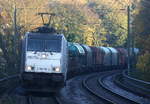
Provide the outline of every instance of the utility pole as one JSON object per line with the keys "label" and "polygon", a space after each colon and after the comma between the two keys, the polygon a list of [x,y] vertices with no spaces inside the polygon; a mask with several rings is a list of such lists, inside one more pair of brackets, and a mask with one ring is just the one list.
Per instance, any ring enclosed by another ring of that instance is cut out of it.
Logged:
{"label": "utility pole", "polygon": [[16,16],[17,10],[15,6],[14,11],[14,33],[15,39],[17,36],[17,23]]}
{"label": "utility pole", "polygon": [[130,6],[128,6],[127,10],[128,18],[127,19],[128,23],[127,21],[128,25],[128,32],[127,43],[128,57],[128,71],[127,69],[129,75],[130,69],[130,56],[131,58],[130,54],[131,54],[130,50],[132,50],[130,48],[131,44],[130,46],[131,42],[131,38],[130,27]]}
{"label": "utility pole", "polygon": [[14,45],[14,52],[16,52],[17,45],[16,47],[17,41],[17,23],[16,16],[17,10],[15,5],[14,10],[14,18],[13,16],[14,20],[13,23],[14,21],[13,25],[14,23],[13,29],[14,27],[14,43],[13,41]]}
{"label": "utility pole", "polygon": [[[13,23],[14,27],[13,25],[14,32],[13,41],[14,46],[13,51],[14,54],[17,58],[18,61],[17,53],[16,51],[17,49],[17,22],[16,18],[17,14],[16,16],[17,13],[16,4],[15,2],[14,6],[13,19]],[[17,64],[16,64],[15,64],[14,67],[15,69]],[[16,62],[15,62],[16,63],[17,61]]]}
{"label": "utility pole", "polygon": [[135,67],[135,63],[136,65],[135,60],[135,56],[134,49],[135,45],[134,47],[135,43],[135,33],[133,33],[133,29],[134,23],[133,25],[134,17],[132,13],[133,9],[133,5],[131,3],[130,14],[130,27],[131,41],[131,46],[132,50],[130,51],[132,56],[132,57],[131,61],[132,59],[131,64],[131,68],[134,69]]}

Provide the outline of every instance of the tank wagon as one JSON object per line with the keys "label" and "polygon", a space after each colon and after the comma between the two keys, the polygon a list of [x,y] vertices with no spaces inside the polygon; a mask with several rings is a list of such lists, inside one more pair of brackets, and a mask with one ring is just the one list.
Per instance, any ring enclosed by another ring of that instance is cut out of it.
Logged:
{"label": "tank wagon", "polygon": [[65,85],[65,83],[67,76],[67,69],[68,69],[67,65],[68,53],[67,42],[63,34],[57,34],[53,28],[43,27],[41,27],[34,30],[35,31],[28,32],[25,34],[25,38],[22,41],[22,59],[21,70],[22,86],[28,90],[39,90],[40,88],[40,91],[45,90],[51,91],[54,92],[61,88]]}
{"label": "tank wagon", "polygon": [[[85,73],[94,72],[106,71],[110,70],[114,70],[118,69],[122,70],[127,68],[127,64],[128,54],[127,49],[123,48],[104,47],[97,47],[89,46],[81,44],[75,43],[68,43],[69,58],[68,65],[69,63],[68,72],[68,76],[71,77],[81,74]],[[134,55],[137,56],[139,51],[138,50],[137,48],[134,48]]]}

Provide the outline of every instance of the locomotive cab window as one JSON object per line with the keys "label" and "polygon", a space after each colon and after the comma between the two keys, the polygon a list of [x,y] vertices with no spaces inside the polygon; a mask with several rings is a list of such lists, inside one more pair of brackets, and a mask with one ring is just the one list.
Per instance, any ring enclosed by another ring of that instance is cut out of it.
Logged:
{"label": "locomotive cab window", "polygon": [[61,50],[61,41],[59,40],[46,40],[45,43],[45,51],[56,52],[60,52]]}
{"label": "locomotive cab window", "polygon": [[27,50],[30,51],[43,51],[43,46],[44,46],[43,42],[44,44],[43,40],[35,39],[28,39],[28,43],[27,47],[28,45]]}
{"label": "locomotive cab window", "polygon": [[28,43],[27,48],[28,51],[39,51],[54,52],[61,52],[61,40],[46,40],[32,39],[28,39]]}

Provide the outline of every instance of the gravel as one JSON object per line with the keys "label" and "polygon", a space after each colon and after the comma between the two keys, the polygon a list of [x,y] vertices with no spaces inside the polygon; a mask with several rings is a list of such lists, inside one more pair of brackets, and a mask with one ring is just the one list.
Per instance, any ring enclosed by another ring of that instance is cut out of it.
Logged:
{"label": "gravel", "polygon": [[76,77],[72,79],[67,81],[66,87],[64,88],[60,91],[61,99],[65,99],[68,103],[69,104],[95,104],[92,100],[88,98],[86,93],[85,93],[81,87],[82,81],[85,76],[78,76],[80,77]]}

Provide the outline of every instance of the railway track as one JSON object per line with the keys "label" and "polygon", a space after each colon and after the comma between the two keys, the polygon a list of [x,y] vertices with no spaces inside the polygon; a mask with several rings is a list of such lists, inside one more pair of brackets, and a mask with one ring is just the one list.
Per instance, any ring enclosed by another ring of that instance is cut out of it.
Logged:
{"label": "railway track", "polygon": [[123,89],[131,92],[135,94],[145,98],[149,98],[150,100],[150,91],[149,91],[146,89],[140,86],[138,86],[135,84],[128,83],[128,82],[124,80],[124,76],[121,75],[123,74],[116,74],[114,77],[114,83],[118,86]]}
{"label": "railway track", "polygon": [[0,79],[0,96],[1,94],[0,98],[1,97],[5,94],[5,95],[9,95],[9,94],[13,93],[13,91],[17,86],[19,82],[19,75],[14,75],[12,76],[8,76],[4,78]]}
{"label": "railway track", "polygon": [[112,76],[115,74],[107,74],[105,75],[104,75],[99,78],[98,77],[98,82],[100,86],[104,88],[105,90],[109,91],[112,95],[116,96],[120,99],[124,99],[124,102],[127,102],[133,104],[137,104],[139,103],[135,101],[128,98],[124,97],[119,94],[115,93],[115,92],[110,90],[107,88],[106,87],[104,81],[103,81],[105,77]]}
{"label": "railway track", "polygon": [[15,89],[18,85],[19,83],[19,79],[20,77],[18,73],[17,75],[13,75],[11,76],[5,75],[5,77],[0,79],[0,103],[2,103],[2,104],[7,102],[7,103],[11,104],[15,104],[15,101],[14,96],[11,96],[15,93]]}
{"label": "railway track", "polygon": [[[83,80],[83,87],[93,95],[101,100],[103,104],[114,104],[112,101],[106,98],[100,94],[96,93],[98,92],[90,87],[93,87],[88,85],[90,84],[87,82],[91,77],[89,77]],[[97,81],[95,82],[96,81],[92,81],[98,84]],[[93,85],[93,84],[92,83],[92,85]],[[96,86],[95,85],[95,87],[96,87]]]}
{"label": "railway track", "polygon": [[39,97],[27,96],[26,99],[27,100],[27,104],[62,104],[58,97],[54,96],[48,97],[44,98],[46,97]]}
{"label": "railway track", "polygon": [[[14,75],[12,76],[8,76],[4,78],[0,79],[0,94],[1,94],[0,98],[4,99],[6,101],[10,102],[14,102],[14,98],[12,97],[14,97],[16,93],[15,91],[16,87],[20,86],[19,85],[20,79],[19,81],[20,77],[19,75]],[[51,94],[53,95],[49,97],[42,97],[26,96],[24,98],[24,102],[20,102],[24,104],[24,103],[27,104],[62,104],[60,98],[55,95]]]}
{"label": "railway track", "polygon": [[116,72],[118,71],[114,71],[112,72],[108,72],[101,74],[95,75],[91,75],[87,77],[83,80],[83,85],[85,89],[86,87],[87,92],[88,91],[94,96],[98,98],[105,104],[135,104],[137,103],[128,99],[126,99],[121,96],[117,95],[117,94],[110,91],[104,88],[99,82],[99,77],[104,77],[104,75],[111,75]]}
{"label": "railway track", "polygon": [[[99,84],[105,89],[111,92],[117,96],[131,102],[133,104],[133,103],[136,104],[148,104],[149,100],[140,96],[137,94],[135,94],[129,90],[126,89],[126,90],[123,89],[118,86],[114,83],[114,76],[117,74],[115,73],[115,74],[108,75],[110,74],[108,74],[104,75],[98,79]],[[110,87],[111,86],[113,87]]]}
{"label": "railway track", "polygon": [[28,97],[27,98],[27,104],[34,104],[33,101],[32,97],[30,96]]}

